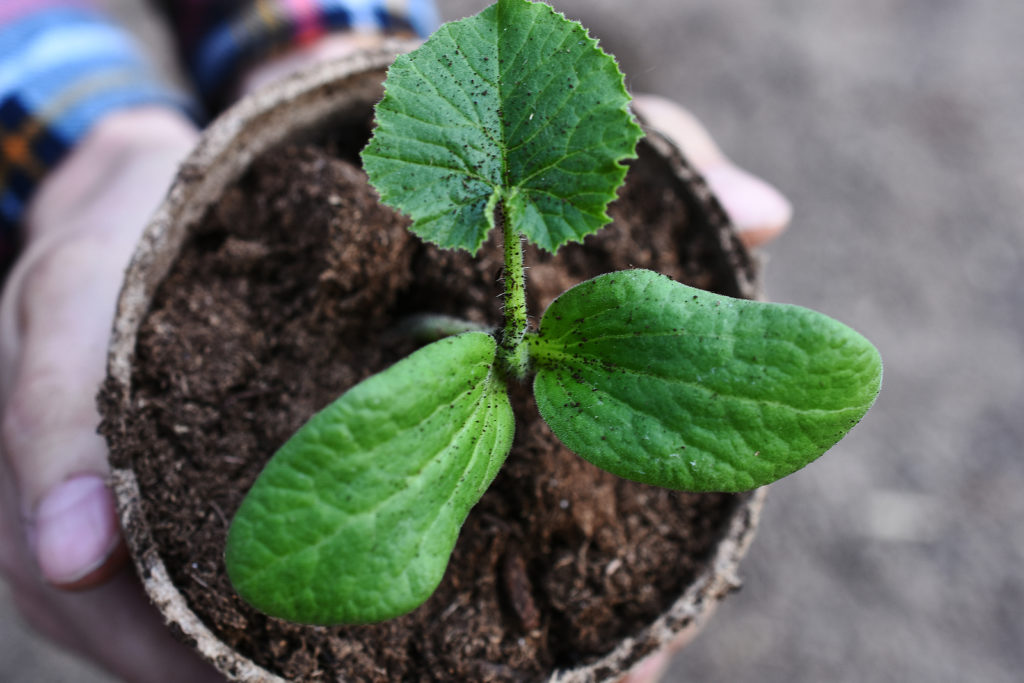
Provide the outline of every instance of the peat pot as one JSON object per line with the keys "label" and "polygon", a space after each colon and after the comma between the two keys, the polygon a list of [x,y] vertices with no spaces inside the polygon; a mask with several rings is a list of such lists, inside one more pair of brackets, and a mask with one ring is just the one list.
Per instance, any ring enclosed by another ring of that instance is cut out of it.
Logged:
{"label": "peat pot", "polygon": [[[596,469],[561,446],[539,418],[528,391],[513,390],[517,443],[494,484],[468,518],[443,582],[429,602],[406,616],[381,624],[353,627],[302,627],[263,616],[237,598],[226,577],[221,553],[230,518],[265,461],[306,418],[355,383],[394,362],[416,347],[395,329],[411,314],[437,312],[496,324],[500,318],[500,238],[485,245],[478,258],[438,250],[407,232],[405,219],[378,204],[357,163],[394,49],[357,55],[290,78],[243,100],[213,123],[184,165],[136,250],[120,299],[101,406],[122,524],[141,580],[172,630],[234,681],[544,680],[611,681],[664,644],[686,642],[702,627],[720,600],[738,586],[737,567],[754,534],[764,492],[738,495],[677,493],[624,481]],[[651,131],[612,210],[613,225],[554,256],[527,248],[529,307],[534,318],[566,287],[607,270],[645,266],[702,288],[748,298],[755,295],[754,267],[709,189],[668,140]]]}

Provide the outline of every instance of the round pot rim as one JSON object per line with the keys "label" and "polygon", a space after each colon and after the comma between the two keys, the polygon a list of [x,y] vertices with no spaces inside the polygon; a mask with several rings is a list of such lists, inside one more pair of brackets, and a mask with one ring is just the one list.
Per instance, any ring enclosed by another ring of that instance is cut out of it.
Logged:
{"label": "round pot rim", "polygon": [[[356,53],[274,83],[236,103],[208,127],[181,169],[167,196],[147,226],[128,269],[119,301],[108,358],[108,388],[124,406],[132,400],[131,371],[138,331],[157,286],[166,277],[190,231],[225,187],[239,178],[258,155],[338,111],[339,100],[373,101],[381,86],[380,72],[400,53],[414,46],[397,40],[377,50]],[[752,541],[766,492],[763,488],[740,497],[727,529],[703,570],[672,606],[637,635],[623,639],[611,652],[589,665],[553,673],[549,681],[563,683],[604,680],[620,676],[659,647],[686,643],[698,632],[724,596],[738,588],[737,567]],[[175,588],[145,519],[138,480],[131,469],[112,466],[111,482],[117,498],[120,521],[144,588],[171,627],[226,675],[237,681],[283,683],[285,679],[264,669],[220,640],[190,608],[183,594]],[[688,165],[674,143],[654,132],[647,139],[668,161],[715,233],[721,256],[732,266],[737,295],[758,298],[754,264],[704,180]]]}

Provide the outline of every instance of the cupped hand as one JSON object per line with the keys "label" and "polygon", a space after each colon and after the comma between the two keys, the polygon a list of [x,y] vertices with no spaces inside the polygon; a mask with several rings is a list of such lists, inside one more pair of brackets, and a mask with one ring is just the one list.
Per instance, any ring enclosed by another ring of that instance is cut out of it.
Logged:
{"label": "cupped hand", "polygon": [[0,308],[0,568],[15,602],[27,622],[63,646],[86,656],[127,680],[143,682],[222,680],[215,672],[172,636],[146,598],[132,570],[127,568],[112,495],[105,482],[108,471],[105,445],[96,432],[98,421],[95,397],[104,373],[107,346],[121,279],[142,228],[165,193],[182,157],[192,148],[197,132],[181,115],[170,110],[146,107],[110,114],[97,125],[40,188],[27,211],[25,247],[4,287]]}

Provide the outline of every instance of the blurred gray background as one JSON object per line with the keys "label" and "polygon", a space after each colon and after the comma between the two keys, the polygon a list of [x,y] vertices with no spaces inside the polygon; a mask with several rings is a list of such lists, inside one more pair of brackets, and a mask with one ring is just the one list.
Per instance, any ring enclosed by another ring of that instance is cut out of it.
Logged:
{"label": "blurred gray background", "polygon": [[[555,6],[586,24],[621,61],[631,89],[673,96],[695,111],[734,160],[777,184],[797,208],[790,232],[768,248],[765,278],[770,298],[810,306],[840,318],[876,342],[886,362],[884,390],[875,408],[844,442],[808,469],[772,487],[758,537],[743,568],[744,590],[728,599],[705,631],[674,662],[666,680],[744,683],[1020,682],[1024,663],[1024,393],[1024,224],[1019,206],[1024,193],[1024,3],[1007,0],[629,0],[557,0]],[[18,621],[5,592],[0,594],[0,681],[97,683],[109,679],[33,637]],[[488,3],[478,0],[438,0],[446,19],[473,13]]]}

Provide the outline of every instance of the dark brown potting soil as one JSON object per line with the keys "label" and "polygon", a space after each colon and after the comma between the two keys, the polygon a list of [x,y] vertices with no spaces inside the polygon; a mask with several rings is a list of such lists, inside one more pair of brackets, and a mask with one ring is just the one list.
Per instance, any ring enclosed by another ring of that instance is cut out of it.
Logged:
{"label": "dark brown potting soil", "polygon": [[[409,314],[436,311],[495,324],[500,320],[500,241],[493,238],[476,258],[427,246],[406,230],[406,220],[379,205],[359,169],[318,147],[286,148],[265,159],[211,211],[165,282],[140,333],[133,383],[133,403],[112,451],[117,465],[135,467],[146,512],[169,571],[197,614],[226,641],[259,664],[288,678],[318,681],[531,681],[609,652],[620,638],[635,634],[673,603],[702,567],[737,502],[735,496],[682,494],[627,482],[596,469],[561,446],[538,415],[527,387],[515,387],[516,443],[504,469],[466,522],[446,575],[434,597],[411,614],[379,625],[328,628],[297,626],[262,616],[234,595],[223,568],[222,553],[229,520],[265,461],[305,419],[358,381],[396,361],[415,347],[394,329]],[[689,212],[645,147],[613,212],[614,225],[553,257],[527,248],[530,306],[533,316],[569,285],[608,270],[644,266],[704,288],[730,293],[717,264],[706,265],[712,245],[688,232]]]}

